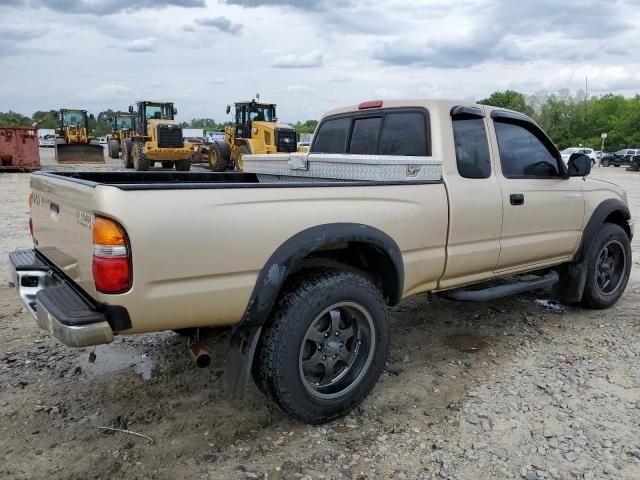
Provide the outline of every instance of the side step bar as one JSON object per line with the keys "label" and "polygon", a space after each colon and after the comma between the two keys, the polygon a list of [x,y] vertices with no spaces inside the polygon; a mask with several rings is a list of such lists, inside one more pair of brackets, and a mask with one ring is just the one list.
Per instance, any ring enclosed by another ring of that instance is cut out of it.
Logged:
{"label": "side step bar", "polygon": [[542,288],[551,287],[559,281],[559,276],[556,271],[552,271],[545,275],[531,280],[519,280],[508,284],[490,287],[484,289],[476,290],[456,289],[445,293],[446,297],[454,300],[470,302],[481,302],[490,301],[528,291]]}

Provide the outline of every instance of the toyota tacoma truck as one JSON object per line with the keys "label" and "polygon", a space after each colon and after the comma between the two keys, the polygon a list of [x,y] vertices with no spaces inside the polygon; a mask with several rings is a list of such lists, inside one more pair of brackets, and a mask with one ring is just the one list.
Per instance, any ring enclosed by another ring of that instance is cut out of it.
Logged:
{"label": "toyota tacoma truck", "polygon": [[371,391],[385,366],[391,338],[388,309],[409,296],[425,292],[463,301],[485,301],[541,287],[551,287],[559,300],[597,309],[609,308],[623,295],[630,273],[633,226],[625,192],[619,186],[589,178],[591,160],[579,153],[565,164],[552,141],[532,120],[522,114],[488,106],[446,101],[374,101],[329,112],[319,123],[308,155],[338,155],[381,159],[388,155],[407,163],[427,158],[441,163],[438,178],[411,180],[417,169],[408,169],[405,181],[351,181],[263,182],[252,173],[106,172],[38,172],[31,177],[31,227],[34,249],[10,254],[15,286],[38,324],[68,346],[107,344],[120,334],[233,326],[225,374],[233,394],[242,395],[250,378],[290,416],[311,424],[328,421],[349,412]]}

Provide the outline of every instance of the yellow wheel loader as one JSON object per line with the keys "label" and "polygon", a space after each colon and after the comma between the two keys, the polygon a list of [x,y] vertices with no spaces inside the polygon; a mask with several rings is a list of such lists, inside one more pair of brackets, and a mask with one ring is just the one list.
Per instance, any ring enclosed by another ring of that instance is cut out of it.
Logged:
{"label": "yellow wheel loader", "polygon": [[[255,99],[250,101],[235,103],[235,120],[234,125],[225,128],[224,141],[214,141],[209,148],[209,158],[211,169],[215,171],[223,171],[230,167],[242,172],[244,166],[242,158],[244,154],[257,154],[288,153],[297,151],[297,138],[294,128],[277,121],[275,104],[260,103]],[[231,106],[227,106],[227,115],[231,110]]]}
{"label": "yellow wheel loader", "polygon": [[135,122],[136,126],[135,135],[124,140],[123,157],[126,168],[134,168],[139,171],[145,171],[154,166],[155,162],[160,162],[165,169],[174,168],[179,171],[190,171],[191,159],[195,149],[192,144],[184,140],[181,126],[173,119],[177,112],[172,102],[136,101],[136,107],[130,106],[128,111],[136,116]]}
{"label": "yellow wheel loader", "polygon": [[[111,119],[112,125],[112,134],[107,136],[108,144],[108,153],[110,158],[116,159],[120,157],[120,153],[123,152],[123,158],[125,158],[124,151],[125,140],[135,135],[135,122],[136,114],[125,112],[116,112]],[[132,168],[130,155],[125,161],[131,164],[128,168]]]}
{"label": "yellow wheel loader", "polygon": [[61,109],[59,114],[60,126],[55,147],[55,158],[58,163],[104,163],[104,152],[102,146],[92,144],[93,137],[89,136],[89,131],[88,124],[89,118],[86,110],[66,109]]}

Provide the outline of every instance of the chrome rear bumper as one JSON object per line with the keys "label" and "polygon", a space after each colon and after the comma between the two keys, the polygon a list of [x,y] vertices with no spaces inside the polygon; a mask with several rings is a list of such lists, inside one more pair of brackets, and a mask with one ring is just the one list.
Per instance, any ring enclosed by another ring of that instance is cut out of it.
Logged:
{"label": "chrome rear bumper", "polygon": [[9,256],[12,277],[19,295],[27,309],[35,319],[40,328],[47,330],[57,339],[68,346],[79,347],[109,343],[114,339],[113,331],[102,312],[98,311],[74,289],[68,281],[56,274],[43,258],[36,254],[35,249],[12,252]]}

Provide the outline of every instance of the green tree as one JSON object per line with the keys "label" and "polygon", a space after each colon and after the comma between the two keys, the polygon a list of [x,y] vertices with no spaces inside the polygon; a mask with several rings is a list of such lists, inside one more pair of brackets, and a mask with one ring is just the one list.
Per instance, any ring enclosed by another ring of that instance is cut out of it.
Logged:
{"label": "green tree", "polygon": [[520,112],[531,116],[534,112],[532,107],[527,104],[524,94],[513,90],[507,90],[503,92],[496,91],[487,98],[481,100],[477,103],[488,105],[504,108]]}
{"label": "green tree", "polygon": [[29,126],[33,123],[31,119],[19,113],[11,111],[5,112],[0,112],[0,126]]}
{"label": "green tree", "polygon": [[59,112],[56,110],[51,110],[49,111],[38,111],[34,113],[31,118],[33,123],[37,123],[39,128],[55,129],[59,128]]}

